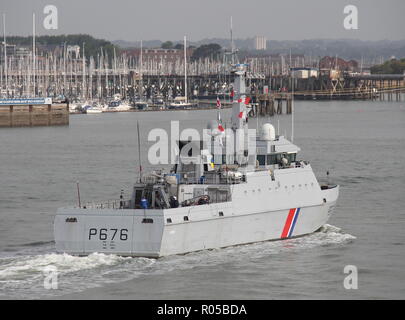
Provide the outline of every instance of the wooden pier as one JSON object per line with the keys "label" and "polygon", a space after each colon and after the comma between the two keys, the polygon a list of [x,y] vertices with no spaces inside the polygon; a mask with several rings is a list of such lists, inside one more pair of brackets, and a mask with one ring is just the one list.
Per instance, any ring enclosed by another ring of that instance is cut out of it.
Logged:
{"label": "wooden pier", "polygon": [[[254,110],[252,110],[251,115],[254,116],[262,116],[266,115],[273,116],[276,114],[279,115],[283,114],[283,109],[286,114],[292,114],[292,94],[285,92],[277,92],[270,94],[261,94],[254,96],[255,106]],[[283,108],[284,103],[285,107]]]}
{"label": "wooden pier", "polygon": [[12,103],[8,104],[0,104],[0,127],[23,127],[46,126],[69,125],[69,108],[67,103],[53,104],[36,104]]}

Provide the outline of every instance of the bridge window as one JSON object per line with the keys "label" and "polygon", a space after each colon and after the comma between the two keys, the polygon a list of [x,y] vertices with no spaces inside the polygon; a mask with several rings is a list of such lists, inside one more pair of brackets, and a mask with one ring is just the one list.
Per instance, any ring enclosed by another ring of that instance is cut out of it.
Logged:
{"label": "bridge window", "polygon": [[141,189],[135,189],[135,208],[140,208],[140,203],[142,198],[143,190]]}
{"label": "bridge window", "polygon": [[272,155],[267,155],[267,165],[272,165],[280,163],[282,156],[281,158],[281,154],[270,154]]}
{"label": "bridge window", "polygon": [[257,160],[260,166],[262,166],[266,165],[266,156],[264,155],[257,155]]}
{"label": "bridge window", "polygon": [[296,153],[290,153],[292,154],[287,154],[287,158],[289,162],[289,163],[297,161],[296,160]]}

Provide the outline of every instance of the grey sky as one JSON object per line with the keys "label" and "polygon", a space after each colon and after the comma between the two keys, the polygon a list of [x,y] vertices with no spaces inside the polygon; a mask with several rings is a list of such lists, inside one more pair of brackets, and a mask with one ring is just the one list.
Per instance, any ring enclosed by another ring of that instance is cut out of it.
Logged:
{"label": "grey sky", "polygon": [[[37,15],[37,33],[51,35],[77,33],[85,33],[110,40],[124,40],[133,41],[142,39],[179,40],[186,34],[190,40],[196,41],[214,37],[229,38],[230,16],[233,16],[235,38],[244,38],[262,35],[275,40],[295,40],[317,38],[352,38],[364,40],[405,39],[405,0],[399,0],[263,0],[107,0],[1,0],[0,11],[6,13],[7,35],[27,35],[32,33],[32,11]],[[343,25],[343,8],[349,4],[357,5],[359,12],[359,30],[344,30]],[[53,4],[58,8],[59,18],[59,29],[55,31],[45,30],[42,24],[44,18],[43,9],[46,4]]]}

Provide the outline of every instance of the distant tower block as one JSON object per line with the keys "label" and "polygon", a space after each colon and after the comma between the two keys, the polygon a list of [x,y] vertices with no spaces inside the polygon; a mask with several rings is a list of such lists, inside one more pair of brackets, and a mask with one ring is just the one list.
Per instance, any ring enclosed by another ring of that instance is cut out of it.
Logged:
{"label": "distant tower block", "polygon": [[267,45],[266,44],[267,40],[266,37],[262,36],[256,36],[255,39],[255,49],[258,50],[265,50],[267,49]]}

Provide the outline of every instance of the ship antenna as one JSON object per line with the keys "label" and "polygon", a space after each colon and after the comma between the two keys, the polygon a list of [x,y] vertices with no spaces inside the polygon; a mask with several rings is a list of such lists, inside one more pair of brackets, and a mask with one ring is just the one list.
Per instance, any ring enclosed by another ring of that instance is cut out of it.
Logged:
{"label": "ship antenna", "polygon": [[231,48],[231,62],[233,66],[235,64],[234,55],[234,49],[233,32],[233,19],[231,15],[230,20],[230,32]]}
{"label": "ship antenna", "polygon": [[[292,69],[291,72],[292,87],[291,100],[291,115],[292,115],[291,119],[292,123],[291,136],[291,141],[293,144],[294,140],[294,73]],[[290,68],[291,70],[291,67]]]}
{"label": "ship antenna", "polygon": [[81,203],[80,192],[79,181],[76,182],[77,187],[78,201],[79,208],[81,208]]}
{"label": "ship antenna", "polygon": [[141,151],[140,138],[139,121],[137,121],[137,129],[138,147],[138,153],[139,171],[139,181],[141,184],[142,178],[142,172],[141,155]]}

